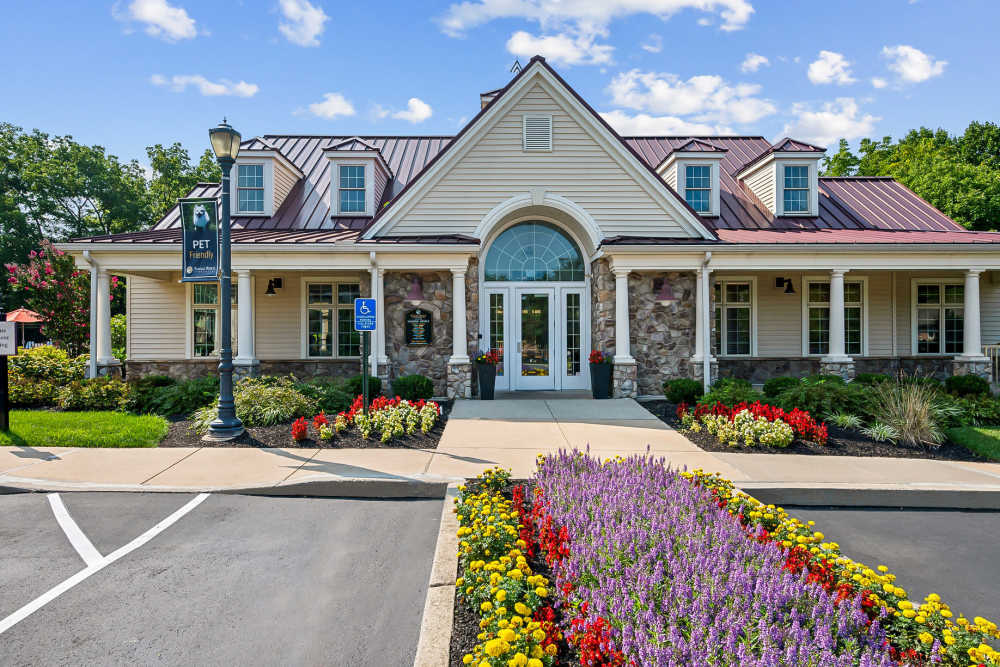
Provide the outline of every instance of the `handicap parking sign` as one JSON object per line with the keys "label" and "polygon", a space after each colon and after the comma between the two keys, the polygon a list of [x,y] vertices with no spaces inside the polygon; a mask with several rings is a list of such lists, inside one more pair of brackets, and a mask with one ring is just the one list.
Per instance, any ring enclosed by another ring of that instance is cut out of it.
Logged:
{"label": "handicap parking sign", "polygon": [[376,300],[368,298],[357,298],[354,302],[354,329],[357,331],[374,331],[376,328]]}

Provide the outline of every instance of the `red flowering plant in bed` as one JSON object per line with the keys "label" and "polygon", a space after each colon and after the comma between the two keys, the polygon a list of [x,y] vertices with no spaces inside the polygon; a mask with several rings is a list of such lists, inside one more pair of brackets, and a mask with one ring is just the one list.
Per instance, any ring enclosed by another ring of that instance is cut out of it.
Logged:
{"label": "red flowering plant in bed", "polygon": [[[741,402],[729,407],[720,402],[713,405],[701,404],[695,406],[693,413],[694,420],[698,420],[705,415],[722,415],[733,421],[737,415],[744,411],[748,411],[754,418],[763,417],[770,421],[780,420],[789,425],[793,430],[798,438],[814,442],[821,445],[825,445],[828,438],[828,432],[825,423],[818,422],[806,411],[795,409],[791,411],[786,411],[781,408],[757,401],[751,404]],[[677,415],[680,420],[690,411],[690,406],[683,402],[677,409]]]}

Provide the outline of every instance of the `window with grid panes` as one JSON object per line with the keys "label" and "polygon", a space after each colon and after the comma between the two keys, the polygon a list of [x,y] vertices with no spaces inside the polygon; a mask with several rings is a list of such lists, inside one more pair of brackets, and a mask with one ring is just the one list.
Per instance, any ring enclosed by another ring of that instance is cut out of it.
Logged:
{"label": "window with grid panes", "polygon": [[360,334],[354,330],[354,300],[360,296],[360,287],[358,283],[341,283],[311,282],[307,285],[307,351],[309,357],[360,357]]}
{"label": "window with grid panes", "polygon": [[[218,292],[218,284],[212,283],[194,283],[192,287],[192,356],[197,357],[214,357],[219,355],[218,342],[220,338],[220,326]],[[237,322],[237,290],[232,290],[231,322]],[[237,326],[231,326],[231,340],[232,350],[237,348]]]}
{"label": "window with grid panes", "polygon": [[685,178],[684,187],[686,200],[696,212],[707,213],[711,211],[711,197],[712,189],[711,166],[705,166],[687,165],[685,169]]}
{"label": "window with grid panes", "polygon": [[237,171],[237,190],[238,212],[264,212],[264,191],[263,164],[240,164]]}
{"label": "window with grid panes", "polygon": [[809,168],[805,166],[785,166],[783,172],[783,213],[807,213],[809,209]]}
{"label": "window with grid panes", "polygon": [[344,213],[365,213],[366,209],[365,169],[364,165],[340,165],[339,170],[339,212]]}
{"label": "window with grid panes", "polygon": [[[828,354],[830,341],[830,282],[808,281],[807,288],[808,355]],[[861,355],[863,348],[863,283],[859,281],[847,281],[844,285],[844,299],[845,353],[849,355]]]}
{"label": "window with grid panes", "polygon": [[916,314],[916,353],[921,354],[962,354],[964,349],[964,285],[945,283],[922,283],[917,285],[915,306]]}
{"label": "window with grid panes", "polygon": [[714,284],[714,292],[715,297],[714,310],[713,344],[714,352],[723,356],[747,356],[751,354],[752,346],[752,290],[751,283],[747,281],[721,281]]}

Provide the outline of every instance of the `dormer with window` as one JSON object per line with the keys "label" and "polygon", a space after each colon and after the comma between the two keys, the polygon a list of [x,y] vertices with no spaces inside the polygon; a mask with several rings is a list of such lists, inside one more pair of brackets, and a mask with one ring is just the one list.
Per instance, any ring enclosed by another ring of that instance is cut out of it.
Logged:
{"label": "dormer with window", "polygon": [[231,177],[232,216],[251,216],[270,217],[277,211],[296,182],[303,177],[302,172],[283,155],[267,142],[259,138],[254,138],[244,143],[234,166]]}
{"label": "dormer with window", "polygon": [[720,208],[720,174],[721,162],[727,151],[706,141],[692,139],[668,155],[656,169],[661,178],[679,193],[684,199],[700,216],[718,216]]}
{"label": "dormer with window", "polygon": [[824,148],[786,138],[776,143],[769,149],[743,167],[738,177],[776,217],[814,217],[818,215],[818,173],[821,160],[826,152]]}
{"label": "dormer with window", "polygon": [[392,177],[391,171],[378,148],[358,136],[333,144],[324,149],[324,153],[330,162],[330,202],[331,215],[335,217],[369,217],[374,215],[385,194],[387,186]]}

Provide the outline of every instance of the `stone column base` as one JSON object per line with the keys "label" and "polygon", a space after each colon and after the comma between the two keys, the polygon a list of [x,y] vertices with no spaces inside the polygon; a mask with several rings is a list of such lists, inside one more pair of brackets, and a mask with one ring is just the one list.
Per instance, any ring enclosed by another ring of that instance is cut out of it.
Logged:
{"label": "stone column base", "polygon": [[638,392],[637,373],[637,364],[634,362],[630,363],[614,363],[612,382],[612,396],[615,398],[632,398],[636,397]]}
{"label": "stone column base", "polygon": [[121,362],[116,359],[109,361],[102,361],[98,360],[97,367],[97,371],[98,377],[103,377],[122,378],[123,374],[123,370]]}
{"label": "stone column base", "polygon": [[820,359],[820,374],[836,375],[842,378],[846,381],[852,380],[855,375],[855,364],[854,360],[850,358],[844,359],[828,359]]}
{"label": "stone column base", "polygon": [[991,360],[987,357],[971,357],[967,358],[957,357],[952,360],[952,375],[975,375],[983,378],[989,381],[991,378],[992,367]]}
{"label": "stone column base", "polygon": [[447,397],[450,399],[468,399],[472,397],[472,363],[449,363],[447,369]]}
{"label": "stone column base", "polygon": [[[690,362],[690,370],[691,378],[699,381],[703,380],[704,370],[703,360],[699,359],[692,359]],[[718,380],[719,374],[719,369],[718,360],[713,357],[710,362],[710,374],[709,385],[713,384]]]}
{"label": "stone column base", "polygon": [[258,377],[260,374],[260,364],[259,360],[253,360],[250,362],[234,361],[233,377],[234,381],[238,381],[248,377]]}

